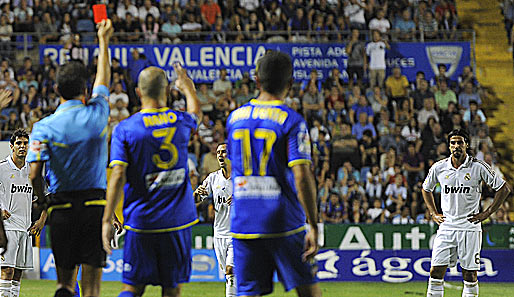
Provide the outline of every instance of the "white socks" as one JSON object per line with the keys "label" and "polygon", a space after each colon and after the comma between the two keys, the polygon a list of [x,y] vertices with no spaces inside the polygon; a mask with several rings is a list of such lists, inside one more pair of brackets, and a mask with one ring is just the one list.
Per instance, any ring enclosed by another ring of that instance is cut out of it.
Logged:
{"label": "white socks", "polygon": [[21,283],[20,281],[12,280],[11,293],[11,297],[19,297],[20,293],[20,287]]}
{"label": "white socks", "polygon": [[12,281],[10,280],[6,280],[0,279],[0,297],[11,297],[11,285]]}
{"label": "white socks", "polygon": [[234,274],[227,274],[226,277],[226,297],[235,297],[237,294],[235,279],[235,278]]}
{"label": "white socks", "polygon": [[462,293],[462,297],[478,297],[479,295],[479,290],[478,281],[474,282],[468,282],[464,280],[463,282],[464,284],[463,292]]}
{"label": "white socks", "polygon": [[443,297],[444,295],[444,280],[440,279],[429,278],[428,288],[427,293],[427,297]]}

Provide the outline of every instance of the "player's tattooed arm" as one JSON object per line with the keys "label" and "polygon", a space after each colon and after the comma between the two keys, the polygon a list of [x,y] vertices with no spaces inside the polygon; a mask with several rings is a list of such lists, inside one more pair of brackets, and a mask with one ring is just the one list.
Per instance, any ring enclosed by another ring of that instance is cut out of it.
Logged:
{"label": "player's tattooed arm", "polygon": [[435,200],[432,192],[429,192],[423,189],[422,190],[422,194],[426,205],[430,212],[431,217],[433,221],[437,223],[439,225],[444,222],[445,217],[444,216],[444,215],[438,213],[437,210],[435,203]]}
{"label": "player's tattooed arm", "polygon": [[496,212],[498,208],[502,206],[505,200],[510,194],[512,191],[511,185],[506,182],[503,185],[496,193],[492,204],[485,210],[476,214],[472,214],[468,216],[468,221],[476,224],[481,222],[485,220],[492,214]]}

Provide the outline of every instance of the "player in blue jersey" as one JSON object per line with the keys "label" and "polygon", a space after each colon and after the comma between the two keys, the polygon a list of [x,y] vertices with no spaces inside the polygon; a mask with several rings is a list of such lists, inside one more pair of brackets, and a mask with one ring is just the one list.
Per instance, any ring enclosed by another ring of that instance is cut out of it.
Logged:
{"label": "player in blue jersey", "polygon": [[[269,51],[257,62],[256,81],[260,91],[260,96],[232,112],[227,120],[228,146],[229,158],[231,163],[233,183],[233,200],[231,227],[235,258],[235,268],[238,296],[258,296],[271,293],[273,289],[273,272],[276,271],[286,290],[296,289],[299,296],[322,296],[315,275],[314,257],[318,249],[317,241],[318,237],[315,181],[311,169],[311,156],[310,139],[305,121],[300,115],[285,105],[282,100],[286,95],[292,84],[292,64],[289,55],[276,51]],[[311,227],[306,234],[305,227],[306,220]]]}
{"label": "player in blue jersey", "polygon": [[180,284],[189,281],[191,269],[191,226],[198,222],[187,165],[188,157],[187,148],[191,133],[197,128],[198,120],[202,116],[194,84],[184,69],[178,63],[174,67],[178,77],[175,84],[186,96],[187,104],[187,113],[164,108],[169,91],[166,74],[163,70],[155,67],[146,68],[140,74],[136,91],[142,103],[142,110],[119,124],[114,131],[112,136],[110,165],[113,169],[107,191],[107,203],[103,223],[103,239],[104,249],[110,254],[110,241],[112,237],[111,219],[114,208],[120,199],[124,189],[125,195],[123,208],[124,224],[127,231],[125,239],[123,281],[123,287],[119,297],[142,296],[146,285],[158,285],[162,287],[162,296],[180,296]]}

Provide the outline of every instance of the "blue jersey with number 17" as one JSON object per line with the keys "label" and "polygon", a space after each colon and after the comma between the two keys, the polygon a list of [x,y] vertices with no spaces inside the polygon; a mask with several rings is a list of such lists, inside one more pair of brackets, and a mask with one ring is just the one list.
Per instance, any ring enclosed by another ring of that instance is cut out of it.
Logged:
{"label": "blue jersey with number 17", "polygon": [[228,153],[232,168],[234,206],[231,215],[231,230],[234,238],[245,239],[282,237],[300,232],[304,229],[305,221],[305,214],[298,200],[293,173],[291,167],[297,164],[311,163],[310,146],[310,139],[305,121],[298,113],[284,105],[282,101],[263,101],[253,100],[232,112],[227,121],[228,145]]}
{"label": "blue jersey with number 17", "polygon": [[197,222],[196,211],[187,167],[188,153],[187,149],[191,131],[197,128],[197,116],[187,113],[163,108],[161,109],[144,109],[123,121],[115,129],[112,136],[110,166],[127,166],[126,174],[127,182],[124,187],[125,197],[123,208],[124,224],[126,229],[138,232],[152,233],[174,231],[186,228]]}

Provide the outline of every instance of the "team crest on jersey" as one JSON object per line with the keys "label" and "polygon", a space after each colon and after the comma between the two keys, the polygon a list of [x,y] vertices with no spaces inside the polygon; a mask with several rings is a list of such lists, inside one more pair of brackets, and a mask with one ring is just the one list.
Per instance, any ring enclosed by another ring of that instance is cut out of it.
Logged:
{"label": "team crest on jersey", "polygon": [[464,177],[464,179],[468,181],[471,180],[471,176],[470,173],[466,173]]}
{"label": "team crest on jersey", "polygon": [[446,174],[445,179],[449,179],[449,175],[447,175]]}
{"label": "team crest on jersey", "polygon": [[13,174],[10,176],[10,180],[11,179],[15,178],[15,174]]}
{"label": "team crest on jersey", "polygon": [[35,153],[39,153],[42,151],[46,150],[46,144],[41,142],[42,141],[34,140],[30,143],[29,149]]}

